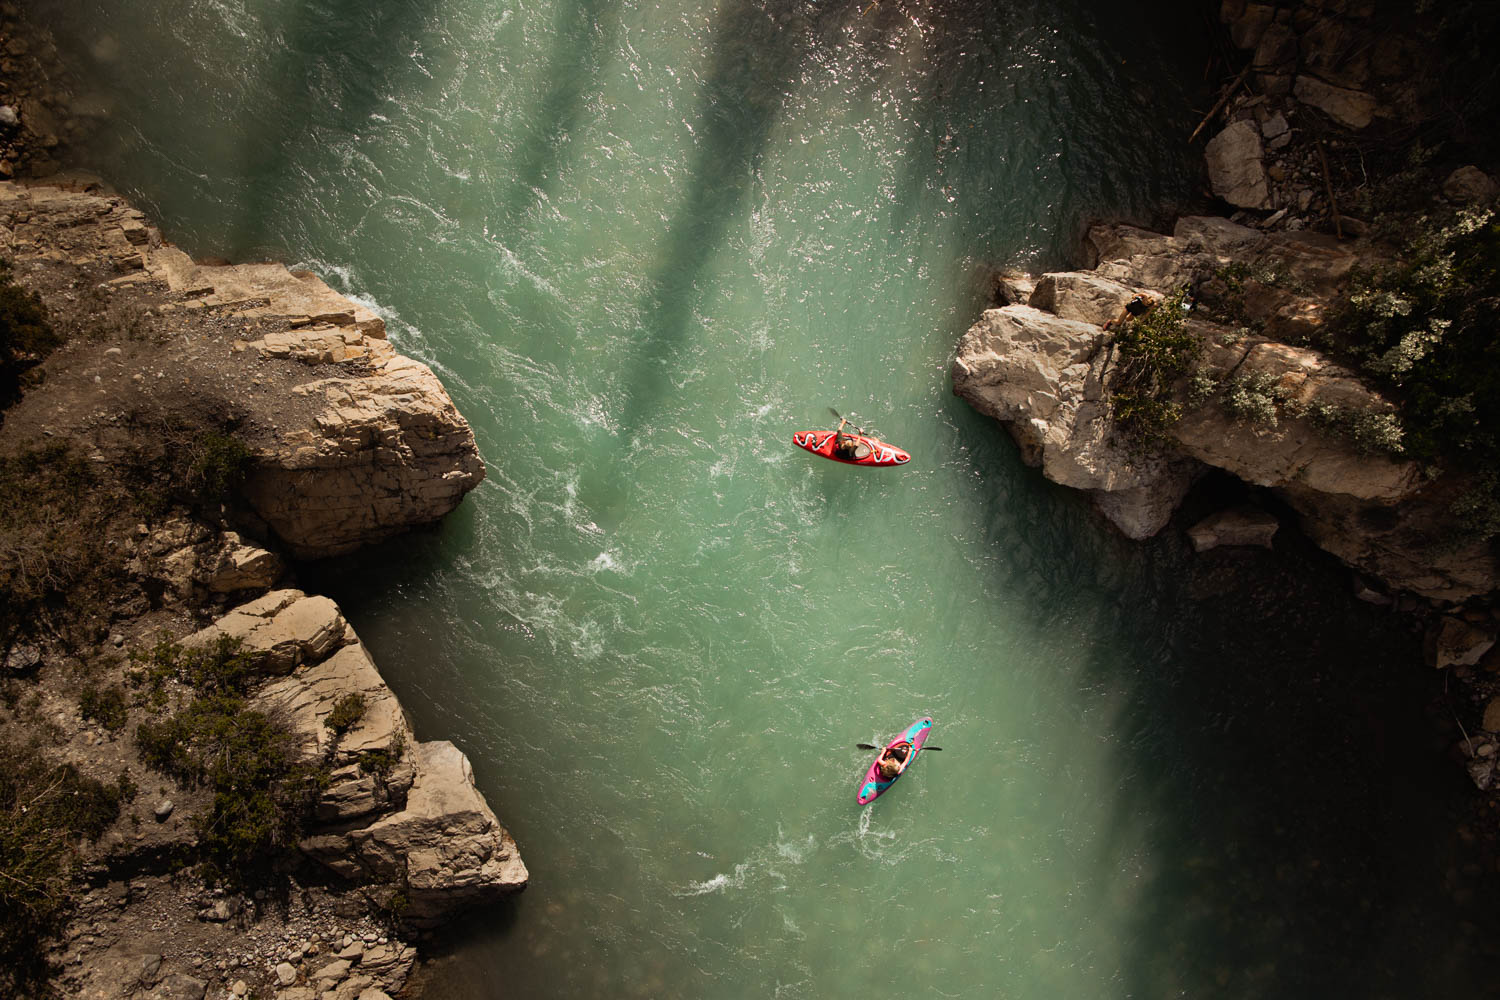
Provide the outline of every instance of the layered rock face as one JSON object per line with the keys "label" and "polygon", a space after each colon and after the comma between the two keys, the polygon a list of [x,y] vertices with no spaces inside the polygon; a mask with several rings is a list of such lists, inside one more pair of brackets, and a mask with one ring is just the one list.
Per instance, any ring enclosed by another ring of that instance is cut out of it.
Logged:
{"label": "layered rock face", "polygon": [[385,341],[366,336],[315,328],[250,345],[272,356],[298,356],[299,351],[340,361],[358,359],[366,366],[358,376],[314,379],[293,390],[318,404],[319,409],[307,422],[276,428],[274,442],[256,449],[256,466],[244,490],[254,507],[299,558],[317,558],[344,553],[418,525],[434,522],[453,509],[486,474],[470,429],[429,367],[394,352]]}
{"label": "layered rock face", "polygon": [[[1184,218],[1170,237],[1126,226],[1095,227],[1088,236],[1098,265],[1093,272],[1048,273],[1035,281],[1028,302],[987,311],[961,339],[952,369],[954,392],[1007,425],[1025,460],[1059,483],[1090,491],[1101,510],[1129,537],[1144,538],[1161,529],[1197,474],[1211,466],[1273,491],[1301,514],[1308,535],[1345,562],[1397,588],[1444,600],[1461,600],[1493,589],[1497,566],[1488,546],[1455,541],[1447,513],[1462,482],[1453,476],[1429,482],[1412,464],[1376,453],[1341,428],[1356,422],[1377,427],[1395,408],[1352,373],[1311,348],[1292,346],[1273,337],[1304,338],[1316,331],[1359,257],[1329,238],[1303,233],[1266,235],[1218,218]],[[1169,447],[1147,453],[1123,440],[1111,421],[1108,398],[1116,361],[1105,326],[1137,292],[1164,296],[1186,288],[1198,289],[1207,301],[1185,321],[1205,346],[1195,373],[1177,388],[1184,415],[1169,431]],[[1237,310],[1266,333],[1252,336],[1237,324],[1216,321]]]}
{"label": "layered rock face", "polygon": [[[176,316],[198,313],[257,336],[245,339],[228,336],[201,344],[169,345],[150,362],[157,380],[169,369],[197,394],[216,393],[214,407],[231,415],[255,458],[245,494],[259,515],[299,559],[337,555],[443,517],[486,475],[471,429],[429,367],[397,353],[385,340],[384,322],[370,310],[338,295],[312,273],[291,271],[279,264],[203,265],[162,241],[161,235],[121,199],[66,187],[0,183],[0,249],[13,255],[123,272],[99,286],[106,291],[143,284],[166,290],[163,308]],[[142,381],[141,396],[152,395],[153,381]]]}
{"label": "layered rock face", "polygon": [[[237,641],[263,672],[279,676],[255,693],[255,707],[288,724],[299,740],[305,763],[327,765],[331,776],[314,807],[318,826],[300,844],[302,851],[344,877],[363,886],[384,906],[397,894],[404,898],[403,918],[414,926],[432,926],[467,906],[485,903],[525,888],[529,876],[514,841],[475,787],[467,757],[449,742],[417,742],[398,701],[383,680],[368,653],[333,601],[294,590],[277,590],[242,605],[186,640],[185,645],[203,647],[226,637]],[[326,724],[340,704],[354,720],[338,730]]]}

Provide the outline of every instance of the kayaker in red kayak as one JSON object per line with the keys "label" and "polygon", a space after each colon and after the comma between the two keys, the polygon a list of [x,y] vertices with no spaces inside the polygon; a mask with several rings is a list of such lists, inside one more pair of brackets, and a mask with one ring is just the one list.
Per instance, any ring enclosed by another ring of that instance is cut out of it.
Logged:
{"label": "kayaker in red kayak", "polygon": [[892,780],[903,771],[910,757],[911,743],[904,741],[886,748],[877,762],[877,767],[882,778],[888,781]]}
{"label": "kayaker in red kayak", "polygon": [[836,431],[837,439],[834,451],[835,456],[850,461],[856,461],[869,452],[865,448],[855,437],[842,434],[842,428],[848,423],[847,419],[841,418],[840,423]]}

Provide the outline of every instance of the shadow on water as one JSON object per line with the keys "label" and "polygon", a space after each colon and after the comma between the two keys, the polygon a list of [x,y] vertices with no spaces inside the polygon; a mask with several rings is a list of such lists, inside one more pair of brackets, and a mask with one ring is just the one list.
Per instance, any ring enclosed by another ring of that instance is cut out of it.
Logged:
{"label": "shadow on water", "polygon": [[[1403,997],[1474,993],[1500,958],[1492,901],[1500,880],[1464,842],[1474,792],[1462,772],[1447,759],[1429,713],[1442,683],[1422,666],[1421,638],[1410,619],[1352,598],[1348,571],[1298,533],[1294,514],[1232,480],[1205,479],[1166,530],[1145,543],[1129,542],[1036,473],[1024,473],[1006,493],[1008,558],[994,566],[1000,593],[1029,589],[1032,623],[1042,635],[1093,620],[1092,655],[1075,674],[1080,710],[1096,691],[1119,692],[1123,700],[1111,724],[1115,792],[1096,839],[1092,885],[1101,897],[1123,892],[1128,898],[1121,997]],[[1272,551],[1240,547],[1193,553],[1183,529],[1202,517],[1248,498],[1276,513],[1283,523]],[[996,424],[955,400],[950,415],[978,469],[1003,464],[1012,447]],[[975,504],[994,502],[988,486],[975,481]],[[1147,864],[1132,870],[1143,844]]]}
{"label": "shadow on water", "polygon": [[[1287,511],[1273,552],[1231,547],[1194,555],[1181,529],[1224,503],[1210,484],[1157,539],[1136,546],[1111,538],[1078,552],[1093,531],[1057,543],[1077,557],[1048,563],[1066,575],[1049,580],[1054,612],[1042,627],[1066,627],[1081,584],[1069,564],[1087,566],[1096,576],[1084,603],[1113,603],[1112,635],[1082,672],[1081,684],[1126,692],[1116,751],[1117,789],[1112,820],[1098,843],[1098,877],[1104,886],[1125,878],[1118,853],[1143,835],[1154,867],[1138,876],[1125,970],[1126,996],[1406,997],[1472,989],[1495,959],[1493,916],[1450,895],[1450,871],[1466,861],[1454,829],[1471,789],[1436,747],[1424,709],[1434,696],[1434,680],[1422,670],[1420,642],[1406,620],[1350,597],[1347,572],[1297,533]],[[1471,870],[1469,888],[1482,899],[1494,878]]]}
{"label": "shadow on water", "polygon": [[688,335],[701,279],[733,216],[742,209],[757,183],[756,172],[778,119],[813,46],[832,36],[847,18],[858,15],[856,8],[838,3],[807,4],[799,0],[728,0],[719,10],[709,50],[707,76],[701,92],[696,130],[697,140],[692,162],[649,279],[642,307],[644,322],[632,358],[626,362],[625,403],[620,418],[621,436],[628,440],[648,419],[658,400],[669,390],[672,366]]}
{"label": "shadow on water", "polygon": [[235,220],[226,228],[224,250],[233,260],[276,254],[282,247],[267,245],[283,237],[289,228],[280,217],[283,195],[298,164],[298,146],[325,140],[328,134],[343,133],[349,123],[370,128],[372,112],[379,108],[404,74],[413,72],[424,32],[432,26],[441,0],[404,0],[375,4],[346,0],[322,4],[296,3],[273,24],[262,25],[267,34],[284,40],[262,72],[264,81],[253,92],[270,95],[266,105],[246,110],[239,125],[243,133],[243,172],[258,180],[247,188]]}
{"label": "shadow on water", "polygon": [[[1197,152],[1183,142],[1205,97],[1194,81],[1202,31],[1191,0],[1164,5],[1116,4],[1087,11],[1094,28],[1060,33],[1057,24],[1075,21],[1081,12],[1070,5],[975,5],[956,0],[886,0],[868,14],[885,36],[917,30],[924,70],[913,78],[920,115],[910,128],[900,196],[893,207],[892,238],[926,222],[936,207],[959,201],[947,242],[968,254],[1007,245],[1029,260],[1055,264],[1070,257],[1083,222],[1100,214],[1146,223],[1178,214],[1200,168]],[[1039,186],[1051,193],[1044,212],[1011,192]],[[995,134],[1009,135],[1004,155],[995,155]],[[1100,107],[1117,109],[1113,114],[1099,115]],[[1076,127],[1085,118],[1090,129]]]}
{"label": "shadow on water", "polygon": [[543,77],[547,84],[524,138],[519,142],[514,174],[496,231],[513,232],[523,226],[522,216],[535,202],[538,192],[550,194],[562,167],[568,144],[582,119],[586,98],[597,90],[600,72],[616,46],[620,31],[619,0],[560,0],[557,7],[555,38]]}

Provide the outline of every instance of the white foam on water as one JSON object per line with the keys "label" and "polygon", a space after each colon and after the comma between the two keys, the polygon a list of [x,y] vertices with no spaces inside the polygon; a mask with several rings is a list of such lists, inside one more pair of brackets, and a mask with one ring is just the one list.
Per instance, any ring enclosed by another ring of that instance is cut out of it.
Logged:
{"label": "white foam on water", "polygon": [[621,571],[621,563],[615,554],[607,550],[600,553],[587,564],[590,572],[596,573],[604,571]]}

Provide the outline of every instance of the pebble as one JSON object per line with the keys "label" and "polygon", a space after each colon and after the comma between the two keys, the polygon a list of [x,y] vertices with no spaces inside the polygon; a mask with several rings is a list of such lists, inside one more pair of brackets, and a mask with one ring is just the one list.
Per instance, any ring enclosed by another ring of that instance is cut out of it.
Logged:
{"label": "pebble", "polygon": [[276,966],[275,973],[278,983],[283,986],[289,986],[295,982],[297,974],[296,970],[293,965],[284,962]]}
{"label": "pebble", "polygon": [[175,808],[174,803],[170,800],[162,800],[156,806],[154,810],[154,816],[158,822],[162,822],[169,818]]}
{"label": "pebble", "polygon": [[230,986],[230,992],[236,997],[244,997],[248,991],[248,984],[243,980],[237,980]]}

